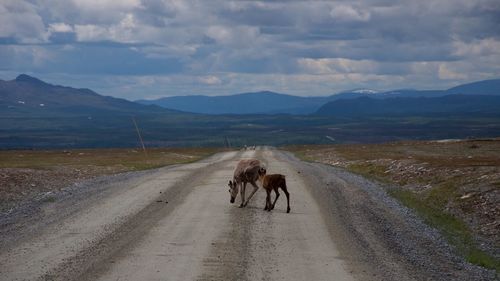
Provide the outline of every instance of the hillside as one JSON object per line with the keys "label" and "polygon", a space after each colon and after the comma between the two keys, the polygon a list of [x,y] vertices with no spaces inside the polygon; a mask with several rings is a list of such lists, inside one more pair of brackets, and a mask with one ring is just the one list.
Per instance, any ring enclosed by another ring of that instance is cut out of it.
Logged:
{"label": "hillside", "polygon": [[190,112],[209,114],[275,114],[279,113],[298,114],[308,114],[314,112],[322,105],[330,100],[330,97],[302,97],[276,93],[267,91],[262,92],[247,93],[225,96],[204,96],[200,95],[190,96],[178,96],[161,98],[156,100],[138,100],[137,102],[143,104],[153,104],[172,109]]}
{"label": "hillside", "polygon": [[84,114],[113,114],[134,113],[168,113],[173,111],[156,106],[148,106],[139,104],[123,99],[100,95],[88,89],[77,89],[69,87],[54,85],[46,83],[36,78],[21,73],[16,79],[9,81],[0,80],[0,113],[3,115],[15,115],[20,114],[24,116],[28,114],[67,115]]}
{"label": "hillside", "polygon": [[303,97],[277,93],[267,91],[223,96],[207,96],[199,95],[166,97],[154,100],[137,100],[138,103],[149,105],[156,105],[170,109],[196,113],[209,114],[276,114],[280,113],[291,114],[310,114],[315,112],[322,106],[328,102],[344,99],[354,99],[362,97],[366,97],[376,99],[383,99],[399,97],[405,98],[412,97],[430,97],[428,98],[440,97],[452,94],[477,95],[500,95],[500,79],[481,81],[465,84],[445,90],[415,90],[409,89],[397,90],[393,90],[381,92],[365,89],[346,91],[328,96],[317,96]]}
{"label": "hillside", "polygon": [[[380,93],[345,92],[328,98],[340,100],[332,102],[343,115],[329,114],[316,115],[264,114],[243,114],[254,96],[261,108],[269,109],[271,105],[287,106],[284,100],[295,99],[296,109],[312,105],[306,101],[319,99],[295,97],[270,93],[246,94],[248,104],[227,104],[223,107],[235,110],[238,114],[215,115],[184,113],[150,105],[143,105],[121,99],[102,96],[90,90],[52,85],[26,75],[20,75],[16,80],[0,82],[0,149],[27,148],[136,147],[140,145],[135,126],[131,117],[134,116],[147,147],[184,146],[205,146],[282,145],[304,143],[359,142],[380,142],[405,139],[431,139],[496,137],[500,135],[500,117],[497,112],[499,96],[468,96],[456,95],[456,101],[445,96],[438,100],[419,98],[378,98]],[[415,114],[421,107],[430,109],[423,115]],[[272,101],[263,97],[275,97]],[[447,112],[438,112],[445,107]],[[386,111],[388,106],[394,111]],[[390,107],[387,102],[394,102]]]}
{"label": "hillside", "polygon": [[378,116],[383,117],[394,116],[432,116],[439,115],[472,117],[477,116],[492,116],[499,115],[500,101],[500,96],[474,95],[460,95],[456,94],[431,98],[427,97],[398,97],[382,99],[377,99],[365,97],[347,100],[344,99],[330,102],[321,107],[316,113],[318,115],[344,117],[361,117]]}
{"label": "hillside", "polygon": [[[16,79],[9,81],[0,81],[0,149],[46,147],[113,147],[136,146],[138,142],[137,135],[132,118],[134,115],[140,127],[147,121],[151,125],[158,117],[172,120],[193,114],[186,114],[152,105],[143,105],[122,99],[100,95],[88,89],[77,89],[69,87],[48,84],[36,78],[26,75],[19,75]],[[162,130],[164,126],[158,126],[156,130]]]}
{"label": "hillside", "polygon": [[469,94],[480,95],[495,95],[500,96],[500,79],[493,79],[491,80],[487,80],[470,83],[451,88],[446,91],[449,94],[464,94],[471,95]]}

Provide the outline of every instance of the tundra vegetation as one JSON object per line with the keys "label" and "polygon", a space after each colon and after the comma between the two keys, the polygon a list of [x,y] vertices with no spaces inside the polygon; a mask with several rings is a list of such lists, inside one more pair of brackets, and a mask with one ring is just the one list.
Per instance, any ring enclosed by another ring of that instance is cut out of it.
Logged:
{"label": "tundra vegetation", "polygon": [[397,142],[381,144],[362,144],[291,146],[286,148],[303,159],[337,166],[382,182],[388,193],[413,210],[429,224],[439,230],[452,246],[471,263],[500,271],[500,139],[488,139],[486,140],[457,140],[410,142]]}
{"label": "tundra vegetation", "polygon": [[[94,178],[100,176],[132,171],[136,171],[156,168],[168,165],[192,162],[208,156],[224,149],[216,148],[158,148],[148,149],[146,153],[139,149],[85,149],[63,150],[8,150],[0,151],[0,212],[7,211],[23,200],[33,199],[41,194],[51,193],[77,182]],[[52,197],[48,196],[46,200],[50,201]]]}

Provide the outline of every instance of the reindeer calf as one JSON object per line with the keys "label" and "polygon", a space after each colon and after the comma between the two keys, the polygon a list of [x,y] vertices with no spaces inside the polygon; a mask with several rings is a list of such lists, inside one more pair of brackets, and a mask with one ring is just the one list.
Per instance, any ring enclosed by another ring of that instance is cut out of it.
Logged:
{"label": "reindeer calf", "polygon": [[[285,176],[280,174],[274,174],[266,175],[266,168],[260,168],[258,172],[260,180],[264,189],[265,189],[267,194],[266,199],[266,204],[264,210],[271,211],[274,207],[277,200],[280,195],[278,189],[281,188],[285,194],[287,198],[287,213],[290,212],[289,193],[287,190]],[[273,189],[276,195],[274,202],[271,205],[271,192]]]}

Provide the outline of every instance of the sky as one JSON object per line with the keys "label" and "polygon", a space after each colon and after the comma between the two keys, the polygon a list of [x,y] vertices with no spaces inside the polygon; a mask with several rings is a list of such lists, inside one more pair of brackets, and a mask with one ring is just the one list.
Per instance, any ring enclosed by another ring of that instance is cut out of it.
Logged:
{"label": "sky", "polygon": [[206,95],[224,95],[265,90],[303,96],[324,96],[351,89],[366,88],[379,90],[402,89],[444,89],[464,83],[487,79],[500,78],[500,0],[428,0],[276,1],[163,0],[0,0],[0,79],[11,80],[21,73],[27,73],[50,83],[92,89],[101,94],[130,99],[150,99],[168,96],[201,94]]}

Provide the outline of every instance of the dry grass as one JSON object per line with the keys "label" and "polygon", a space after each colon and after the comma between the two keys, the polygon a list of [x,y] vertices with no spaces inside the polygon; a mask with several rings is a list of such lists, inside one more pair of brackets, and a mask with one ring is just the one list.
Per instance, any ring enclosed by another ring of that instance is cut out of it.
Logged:
{"label": "dry grass", "polygon": [[51,169],[58,166],[79,167],[95,166],[115,169],[125,171],[136,170],[140,170],[168,165],[192,162],[221,150],[216,148],[153,148],[147,150],[146,155],[142,150],[132,149],[91,149],[69,150],[28,150],[0,151],[0,168],[20,168],[43,169]]}
{"label": "dry grass", "polygon": [[132,149],[90,149],[68,150],[36,150],[14,151],[0,151],[0,211],[7,211],[15,207],[19,202],[37,197],[40,193],[54,192],[74,183],[100,176],[114,174],[122,172],[142,170],[175,164],[193,162],[222,150],[218,148],[154,148],[147,150],[146,155],[142,150]]}
{"label": "dry grass", "polygon": [[451,244],[471,262],[500,271],[500,139],[492,140],[402,142],[382,144],[331,145],[325,146],[295,146],[287,148],[303,159],[343,167],[359,174],[391,184],[397,188],[389,190],[390,194],[406,205],[416,210],[427,222],[441,231]]}

